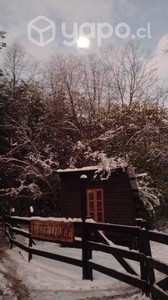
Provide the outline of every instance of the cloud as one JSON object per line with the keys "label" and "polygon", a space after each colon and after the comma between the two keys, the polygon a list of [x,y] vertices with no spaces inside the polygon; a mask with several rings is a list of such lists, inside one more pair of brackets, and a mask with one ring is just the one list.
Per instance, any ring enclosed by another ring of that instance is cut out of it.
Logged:
{"label": "cloud", "polygon": [[135,17],[136,13],[137,15],[137,10],[136,5],[128,0],[119,0],[118,2],[118,6],[120,13],[126,17]]}
{"label": "cloud", "polygon": [[168,34],[166,35],[164,35],[160,40],[157,45],[155,53],[156,53],[157,64],[158,68],[158,74],[159,78],[164,78],[168,79],[168,53],[165,53],[165,49],[168,49]]}
{"label": "cloud", "polygon": [[40,15],[44,15],[47,17],[52,17],[56,19],[57,17],[63,21],[72,22],[80,22],[78,23],[89,21],[95,22],[108,21],[112,20],[113,16],[113,1],[107,0],[105,4],[103,0],[68,0],[70,1],[64,0],[47,0],[49,1],[43,0],[27,1],[17,0],[13,1],[9,0],[6,0],[1,8],[0,15],[0,19],[3,19],[6,24],[13,22],[18,24],[25,20],[29,21],[34,18]]}
{"label": "cloud", "polygon": [[[56,50],[65,52],[70,51],[74,51],[73,47],[67,50],[62,41],[64,39],[59,31],[62,21],[66,23],[68,29],[71,33],[73,29],[73,24],[75,21],[79,25],[84,22],[108,22],[112,23],[112,20],[114,20],[113,1],[107,0],[105,4],[103,0],[56,0],[58,1],[52,0],[31,0],[27,1],[19,0],[12,1],[10,0],[6,0],[1,7],[0,14],[0,28],[7,31],[6,43],[9,45],[16,40],[25,46],[32,54],[42,58],[49,55]],[[45,47],[40,47],[36,46],[29,41],[27,35],[27,25],[33,18],[43,15],[55,22],[57,29],[57,36],[56,40],[49,45]]]}
{"label": "cloud", "polygon": [[[68,47],[64,46],[63,41],[64,39],[60,31],[61,23],[64,22],[67,24],[68,32],[72,33],[74,21],[79,25],[84,22],[95,23],[101,23],[105,22],[110,23],[113,27],[120,22],[128,22],[131,28],[134,29],[138,27],[138,20],[142,20],[144,15],[144,7],[151,11],[151,6],[147,4],[145,0],[142,1],[143,5],[138,4],[138,1],[126,0],[31,0],[27,1],[19,0],[9,0],[2,1],[0,12],[0,29],[8,31],[6,41],[8,45],[16,40],[23,44],[32,55],[42,58],[48,58],[53,52],[57,51],[63,53],[70,53],[80,51],[74,47]],[[33,18],[43,15],[54,21],[58,30],[56,38],[52,43],[44,47],[38,47],[28,40],[27,33],[27,25]],[[157,39],[154,38],[150,43],[155,50],[157,56],[159,68],[159,76],[167,76],[167,56],[163,54],[163,49],[166,44],[167,40],[166,36],[163,36],[156,47],[156,43],[158,36],[163,35],[162,30],[163,26],[159,29],[157,28]],[[126,42],[126,39],[122,40],[118,38],[113,34],[112,38],[106,39],[103,40],[103,46],[110,44],[119,45]],[[91,40],[92,51],[97,50],[96,40]],[[159,8],[165,11],[164,5],[159,4]],[[166,25],[167,19],[163,18],[163,24]],[[154,29],[153,36],[156,34],[156,30]],[[144,45],[148,43],[144,39]],[[150,19],[154,21],[155,23],[155,19]],[[152,13],[152,18],[154,18]]]}
{"label": "cloud", "polygon": [[104,3],[104,0],[68,0],[70,1],[64,0],[56,0],[58,1],[52,0],[47,1],[45,0],[35,0],[37,1],[33,1],[33,8],[37,13],[39,8],[41,12],[44,9],[49,12],[56,12],[58,16],[59,15],[62,20],[70,22],[83,22],[90,21],[94,22],[109,21],[113,16],[113,1],[109,0],[106,0],[106,3]]}

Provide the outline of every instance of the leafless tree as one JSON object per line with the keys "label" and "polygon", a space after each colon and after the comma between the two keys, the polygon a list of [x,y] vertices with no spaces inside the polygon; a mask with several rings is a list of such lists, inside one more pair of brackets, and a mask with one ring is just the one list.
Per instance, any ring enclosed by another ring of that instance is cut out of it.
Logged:
{"label": "leafless tree", "polygon": [[81,125],[80,118],[81,114],[80,111],[82,111],[81,106],[82,101],[80,96],[81,84],[81,68],[80,61],[78,57],[72,56],[62,56],[55,54],[57,55],[52,56],[45,70],[45,86],[47,86],[47,93],[50,97],[48,98],[52,99],[52,103],[55,107],[55,112],[57,120],[61,122],[59,114],[61,117],[63,109],[66,114],[68,110],[68,118],[62,118],[62,126],[68,128],[81,134]]}
{"label": "leafless tree", "polygon": [[130,42],[123,48],[117,48],[113,47],[102,51],[102,55],[104,60],[104,64],[107,71],[109,75],[109,83],[111,87],[111,91],[113,99],[114,100],[122,105],[126,104],[130,105],[134,102],[141,102],[148,101],[153,94],[154,90],[157,86],[157,71],[155,62],[149,51],[144,50],[138,42]]}
{"label": "leafless tree", "polygon": [[2,41],[5,39],[6,32],[2,31],[0,31],[0,42],[1,40],[0,45],[0,52],[5,46],[6,48],[6,43]]}
{"label": "leafless tree", "polygon": [[35,61],[35,59],[28,54],[23,46],[17,42],[14,42],[11,46],[7,48],[5,52],[3,57],[3,61],[2,65],[4,77],[6,77],[11,83],[12,91],[14,92],[16,87],[19,83],[21,80],[29,82],[31,82],[35,77],[38,73],[38,66],[39,62]]}
{"label": "leafless tree", "polygon": [[108,101],[109,92],[108,88],[106,84],[107,79],[107,75],[104,69],[100,56],[95,54],[91,54],[81,59],[81,68],[82,72],[81,81],[81,93],[83,100],[82,108],[86,118],[88,119],[87,124],[88,132],[88,136],[90,139],[94,135],[95,127],[98,127],[98,120],[102,109],[104,109]]}

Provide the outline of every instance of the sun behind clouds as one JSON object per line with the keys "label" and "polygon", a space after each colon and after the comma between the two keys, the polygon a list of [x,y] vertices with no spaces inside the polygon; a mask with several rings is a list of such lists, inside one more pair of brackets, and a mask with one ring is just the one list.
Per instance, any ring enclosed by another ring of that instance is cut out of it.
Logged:
{"label": "sun behind clouds", "polygon": [[90,48],[90,41],[87,37],[83,36],[79,36],[78,40],[77,41],[77,47],[80,48]]}

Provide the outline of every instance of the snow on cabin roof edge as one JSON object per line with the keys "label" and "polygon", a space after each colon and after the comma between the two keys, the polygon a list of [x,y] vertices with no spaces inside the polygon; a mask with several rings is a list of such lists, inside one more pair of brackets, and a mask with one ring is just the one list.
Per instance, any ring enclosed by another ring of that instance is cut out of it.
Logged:
{"label": "snow on cabin roof edge", "polygon": [[88,171],[92,171],[93,170],[94,171],[99,169],[99,166],[87,166],[89,167],[76,168],[72,168],[62,169],[58,169],[57,172],[60,173],[73,172]]}
{"label": "snow on cabin roof edge", "polygon": [[[105,169],[103,168],[102,167],[97,165],[98,166],[90,166],[79,168],[75,168],[59,169],[58,168],[57,172],[60,173],[75,172],[90,171],[94,171],[102,169],[103,170]],[[123,167],[119,166],[114,169],[119,169]],[[113,169],[111,166],[111,170]],[[125,166],[124,168],[126,168]]]}

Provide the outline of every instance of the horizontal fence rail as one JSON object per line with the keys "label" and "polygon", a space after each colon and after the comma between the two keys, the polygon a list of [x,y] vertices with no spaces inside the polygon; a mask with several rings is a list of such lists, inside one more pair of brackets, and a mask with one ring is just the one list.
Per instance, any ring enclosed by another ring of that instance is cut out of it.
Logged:
{"label": "horizontal fence rail", "polygon": [[[156,282],[155,277],[155,270],[160,272],[163,274],[168,276],[168,264],[153,258],[151,253],[150,242],[151,241],[168,245],[168,235],[163,233],[152,231],[145,228],[145,222],[138,220],[138,226],[131,226],[100,223],[96,223],[90,220],[83,220],[83,222],[74,222],[75,228],[81,231],[81,241],[79,237],[75,239],[74,245],[78,244],[81,247],[82,251],[81,259],[73,258],[54,253],[52,253],[33,248],[34,241],[35,239],[31,237],[31,218],[25,218],[5,216],[0,218],[5,233],[9,240],[11,248],[14,245],[20,248],[28,253],[28,260],[30,261],[34,255],[36,255],[66,263],[82,268],[83,279],[93,279],[93,270],[97,271],[131,285],[140,289],[148,296],[150,296],[155,300],[168,300],[168,295],[166,291],[168,288],[168,277],[162,278],[162,280]],[[125,273],[108,267],[103,266],[93,261],[92,256],[92,251],[100,251],[104,253],[111,254],[121,265],[125,269]],[[137,250],[132,250],[121,247],[112,243],[104,236],[104,232],[109,232],[113,234],[123,234],[128,235],[137,242]],[[138,275],[129,263],[125,259],[139,263],[140,274]],[[20,243],[16,238],[18,234],[28,239],[28,246]],[[27,226],[27,230],[23,230],[17,226],[23,225]],[[93,235],[99,240],[92,240]]]}
{"label": "horizontal fence rail", "polygon": [[104,245],[94,242],[90,242],[88,241],[87,243],[89,248],[90,247],[93,250],[95,250],[110,254],[115,255],[117,255],[131,260],[140,262],[141,261],[145,260],[145,255],[143,253],[139,253],[134,251],[129,250],[125,250],[118,247],[108,246],[109,245]]}
{"label": "horizontal fence rail", "polygon": [[151,292],[153,299],[164,300],[168,300],[168,294],[161,289],[158,285],[154,284],[155,285],[151,286]]}
{"label": "horizontal fence rail", "polygon": [[147,258],[147,259],[149,267],[153,268],[159,271],[160,272],[165,274],[168,275],[168,264],[160,262],[161,261],[157,261],[157,260],[150,257]]}
{"label": "horizontal fence rail", "polygon": [[120,225],[111,224],[101,223],[92,223],[88,221],[88,223],[86,220],[86,227],[90,229],[91,230],[108,231],[110,231],[114,233],[126,234],[130,234],[131,236],[135,237],[139,235],[139,227],[132,226]]}
{"label": "horizontal fence rail", "polygon": [[31,253],[36,255],[44,257],[55,260],[70,264],[80,267],[82,267],[82,261],[78,259],[72,258],[69,257],[56,254],[43,251],[37,249],[33,249],[32,247],[31,252]]}
{"label": "horizontal fence rail", "polygon": [[163,233],[152,231],[148,231],[148,236],[149,240],[164,244],[168,245],[168,235]]}
{"label": "horizontal fence rail", "polygon": [[89,267],[95,270],[104,274],[112,277],[126,283],[131,285],[140,289],[144,292],[146,292],[148,289],[148,284],[147,282],[135,277],[135,276],[123,273],[107,267],[105,267],[96,263],[92,262],[89,261],[88,264]]}

